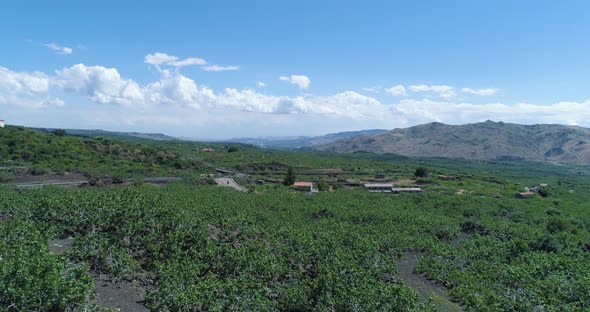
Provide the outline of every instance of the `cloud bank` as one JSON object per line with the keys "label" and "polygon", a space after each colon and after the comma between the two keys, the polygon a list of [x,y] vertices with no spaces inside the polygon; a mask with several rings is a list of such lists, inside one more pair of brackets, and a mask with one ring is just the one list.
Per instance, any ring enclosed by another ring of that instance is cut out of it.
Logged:
{"label": "cloud bank", "polygon": [[[549,104],[520,103],[510,104],[493,102],[477,104],[456,100],[458,92],[479,96],[490,96],[496,93],[496,89],[480,89],[460,88],[444,85],[397,85],[385,90],[388,94],[404,97],[396,101],[385,102],[351,90],[327,95],[308,94],[296,96],[269,95],[253,89],[225,88],[217,91],[199,83],[175,70],[161,69],[159,78],[143,84],[122,76],[116,68],[76,64],[48,74],[39,71],[29,72],[17,72],[0,66],[0,105],[3,111],[13,111],[24,117],[29,112],[51,110],[55,113],[72,114],[79,111],[81,121],[94,122],[101,116],[112,124],[182,125],[199,124],[214,127],[222,123],[242,124],[250,122],[252,126],[268,124],[273,127],[283,127],[290,124],[298,129],[307,129],[311,127],[330,127],[338,130],[382,127],[389,128],[402,127],[434,121],[455,124],[481,121],[489,119],[521,123],[555,123],[590,126],[590,101],[572,102],[560,102]],[[147,55],[144,62],[156,66],[202,66],[198,58],[181,59],[161,53]],[[279,78],[303,89],[308,88],[311,82],[305,75],[292,75]],[[410,95],[430,93],[440,97],[417,99]],[[265,83],[257,83],[257,88],[263,88]],[[91,114],[84,110],[92,110]]]}

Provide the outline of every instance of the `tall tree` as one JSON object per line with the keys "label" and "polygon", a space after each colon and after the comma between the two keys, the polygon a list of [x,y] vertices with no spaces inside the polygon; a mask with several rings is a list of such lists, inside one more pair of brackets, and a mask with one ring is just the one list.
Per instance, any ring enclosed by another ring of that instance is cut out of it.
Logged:
{"label": "tall tree", "polygon": [[287,171],[287,175],[284,180],[283,183],[285,186],[289,186],[294,184],[295,180],[295,175],[292,167],[289,167]]}

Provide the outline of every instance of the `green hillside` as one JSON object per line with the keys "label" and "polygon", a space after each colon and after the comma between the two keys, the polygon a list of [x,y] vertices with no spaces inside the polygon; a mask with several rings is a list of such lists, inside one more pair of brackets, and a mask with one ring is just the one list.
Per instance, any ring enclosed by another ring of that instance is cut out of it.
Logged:
{"label": "green hillside", "polygon": [[[155,311],[550,311],[590,310],[590,209],[590,176],[586,166],[514,161],[475,161],[434,158],[408,158],[392,154],[299,152],[265,150],[248,145],[136,139],[125,142],[110,139],[70,137],[67,133],[41,133],[22,128],[8,127],[0,130],[1,162],[10,166],[23,165],[55,172],[76,170],[93,174],[174,175],[186,177],[183,181],[164,186],[140,184],[85,188],[18,189],[9,184],[0,185],[0,311],[68,311],[80,309],[104,312],[120,303]],[[347,179],[366,180],[377,177],[395,181],[410,181],[425,190],[423,194],[392,194],[372,193],[361,187],[347,186]],[[217,166],[246,174],[232,177],[250,191],[246,193],[198,182],[202,173],[213,174]],[[280,183],[291,166],[297,179],[325,184],[321,192],[312,194],[297,191]],[[114,293],[135,294],[112,301],[104,300],[104,288],[110,287]],[[515,193],[544,184],[528,199],[515,198]],[[64,252],[55,250],[65,241],[73,246]],[[448,181],[438,178],[439,173],[454,177]],[[425,176],[415,177],[417,166]]]}
{"label": "green hillside", "polygon": [[[50,171],[63,172],[67,171],[80,172],[92,175],[101,175],[101,174],[126,176],[136,174],[144,174],[149,175],[178,172],[180,170],[194,170],[202,167],[201,162],[194,160],[179,152],[156,144],[159,141],[142,140],[138,138],[131,142],[125,142],[102,137],[86,138],[71,136],[67,133],[40,132],[21,127],[9,126],[0,130],[0,163],[7,165],[18,165],[31,166],[35,175]],[[149,146],[146,142],[150,142]]]}

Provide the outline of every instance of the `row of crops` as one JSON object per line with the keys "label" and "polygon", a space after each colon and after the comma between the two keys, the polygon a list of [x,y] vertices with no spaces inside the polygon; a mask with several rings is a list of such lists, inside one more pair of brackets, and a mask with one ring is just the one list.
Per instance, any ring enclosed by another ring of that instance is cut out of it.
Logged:
{"label": "row of crops", "polygon": [[[432,301],[420,302],[418,294],[401,279],[396,262],[407,250],[422,255],[415,272],[445,287],[451,299],[471,311],[585,310],[590,308],[590,216],[584,196],[556,188],[548,198],[537,197],[527,200],[432,193],[394,196],[345,189],[311,196],[286,189],[272,188],[258,194],[237,192],[231,189],[179,184],[165,187],[138,186],[91,189],[65,189],[51,188],[22,192],[0,187],[0,311],[61,311],[88,308],[94,287],[89,272],[101,273],[121,279],[138,279],[146,281],[147,292],[145,305],[153,311],[279,311],[384,311],[437,310]],[[48,239],[74,237],[74,248],[62,255],[54,255],[47,247]]]}

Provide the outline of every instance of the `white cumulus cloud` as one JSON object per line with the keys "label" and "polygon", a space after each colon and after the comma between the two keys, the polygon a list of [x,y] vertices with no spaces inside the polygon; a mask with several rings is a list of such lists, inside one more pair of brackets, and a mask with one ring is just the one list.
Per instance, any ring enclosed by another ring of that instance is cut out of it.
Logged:
{"label": "white cumulus cloud", "polygon": [[172,63],[177,61],[179,57],[169,55],[165,53],[158,52],[154,52],[156,53],[149,54],[145,56],[144,61],[145,63],[153,65],[160,65]]}
{"label": "white cumulus cloud", "polygon": [[468,88],[462,88],[461,91],[468,94],[483,96],[490,96],[496,94],[497,90],[493,88],[476,89]]}
{"label": "white cumulus cloud", "polygon": [[172,61],[167,64],[178,67],[191,66],[196,65],[198,66],[207,64],[207,63],[204,59],[191,57],[183,60],[177,61]]}
{"label": "white cumulus cloud", "polygon": [[68,55],[72,53],[73,51],[73,49],[69,47],[61,46],[57,44],[53,43],[47,43],[42,45],[54,51],[59,54]]}
{"label": "white cumulus cloud", "polygon": [[163,77],[158,81],[147,85],[143,90],[145,100],[147,104],[156,105],[168,105],[170,106],[179,105],[187,107],[198,108],[202,106],[209,106],[215,101],[216,97],[213,91],[206,87],[198,87],[194,80],[177,73],[170,74],[166,72]]}
{"label": "white cumulus cloud", "polygon": [[281,76],[280,75],[279,80],[286,81],[288,81],[293,84],[297,85],[300,89],[307,89],[311,83],[311,81],[307,76],[301,75],[293,75],[289,76]]}
{"label": "white cumulus cloud", "polygon": [[0,104],[12,105],[37,108],[49,105],[56,104],[57,100],[49,98],[49,94],[51,83],[51,78],[44,73],[37,71],[29,73],[27,72],[15,72],[0,66]]}
{"label": "white cumulus cloud", "polygon": [[382,88],[381,86],[373,86],[369,87],[363,87],[362,90],[365,91],[373,93],[379,93]]}
{"label": "white cumulus cloud", "polygon": [[405,96],[407,95],[406,88],[402,85],[397,85],[395,86],[394,86],[385,90],[388,93],[395,96]]}
{"label": "white cumulus cloud", "polygon": [[160,66],[170,66],[178,68],[182,67],[191,66],[200,66],[204,71],[215,72],[228,71],[232,71],[239,70],[239,66],[230,66],[208,65],[207,61],[201,58],[194,57],[190,57],[185,59],[180,59],[179,57],[160,52],[157,52],[146,55],[144,59],[145,63],[150,64],[156,66],[160,71]]}
{"label": "white cumulus cloud", "polygon": [[108,68],[100,66],[87,66],[83,64],[78,64],[58,71],[57,70],[55,80],[57,85],[63,88],[64,91],[75,93],[87,96],[91,101],[103,104],[112,103],[127,105],[134,104],[143,101],[143,94],[142,90],[138,84],[132,80],[128,79],[123,79],[115,68]]}
{"label": "white cumulus cloud", "polygon": [[258,81],[256,84],[258,88],[264,88],[266,85],[264,82]]}
{"label": "white cumulus cloud", "polygon": [[212,66],[207,66],[203,67],[203,70],[212,72],[231,71],[239,70],[239,66],[226,66],[210,65]]}
{"label": "white cumulus cloud", "polygon": [[456,89],[452,86],[444,85],[429,85],[421,84],[419,85],[412,85],[408,87],[409,90],[413,92],[432,92],[437,93],[438,96],[444,98],[451,98],[456,96],[454,89]]}

